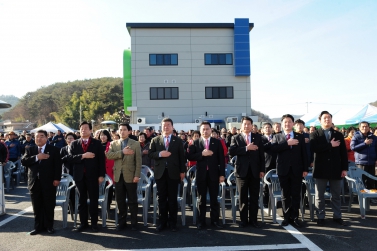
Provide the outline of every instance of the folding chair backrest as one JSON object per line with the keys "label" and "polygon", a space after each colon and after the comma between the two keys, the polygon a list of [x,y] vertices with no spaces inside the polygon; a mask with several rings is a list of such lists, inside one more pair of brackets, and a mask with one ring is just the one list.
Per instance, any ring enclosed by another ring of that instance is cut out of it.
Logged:
{"label": "folding chair backrest", "polygon": [[311,173],[309,173],[305,178],[307,189],[312,193],[316,192],[315,191],[315,183],[313,177]]}
{"label": "folding chair backrest", "polygon": [[143,196],[143,187],[144,187],[148,184],[150,184],[150,181],[144,173],[141,173],[139,181],[137,185],[137,192],[138,196]]}
{"label": "folding chair backrest", "polygon": [[154,174],[153,170],[149,167],[145,165],[142,165],[141,172],[147,177],[152,180],[153,178],[154,180]]}
{"label": "folding chair backrest", "polygon": [[[99,196],[102,196],[106,194],[106,188],[111,185],[113,184],[113,183],[110,177],[106,174],[105,175],[104,181],[99,185]],[[108,183],[110,184],[107,184]]]}
{"label": "folding chair backrest", "polygon": [[356,168],[352,168],[352,171],[348,173],[348,176],[356,180],[356,187],[353,187],[353,192],[358,192],[364,189],[365,189],[365,187],[362,176],[365,175],[367,175],[367,172],[366,172],[361,169],[357,167]]}
{"label": "folding chair backrest", "polygon": [[234,167],[232,165],[228,164],[227,164],[225,168],[225,177],[226,181],[227,179],[232,172],[234,172]]}

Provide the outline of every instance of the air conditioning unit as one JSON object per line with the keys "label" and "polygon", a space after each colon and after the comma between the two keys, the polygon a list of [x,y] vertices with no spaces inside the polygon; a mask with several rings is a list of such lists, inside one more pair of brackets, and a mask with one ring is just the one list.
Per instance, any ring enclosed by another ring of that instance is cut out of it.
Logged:
{"label": "air conditioning unit", "polygon": [[144,117],[137,117],[137,124],[146,124],[146,118]]}
{"label": "air conditioning unit", "polygon": [[203,121],[200,119],[195,119],[195,123],[199,124],[200,123]]}
{"label": "air conditioning unit", "polygon": [[233,123],[231,122],[235,123],[238,122],[238,117],[227,117],[226,119],[227,123]]}

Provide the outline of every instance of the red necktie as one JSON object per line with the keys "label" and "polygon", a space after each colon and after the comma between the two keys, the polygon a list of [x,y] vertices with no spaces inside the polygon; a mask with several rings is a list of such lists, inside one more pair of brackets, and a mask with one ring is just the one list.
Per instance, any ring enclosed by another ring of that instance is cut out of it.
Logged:
{"label": "red necktie", "polygon": [[249,140],[249,134],[246,134],[246,144],[248,145],[250,143]]}
{"label": "red necktie", "polygon": [[168,149],[169,145],[169,136],[165,136],[166,138],[165,146],[166,150]]}
{"label": "red necktie", "polygon": [[286,137],[287,140],[291,139],[290,138],[290,134],[287,134]]}

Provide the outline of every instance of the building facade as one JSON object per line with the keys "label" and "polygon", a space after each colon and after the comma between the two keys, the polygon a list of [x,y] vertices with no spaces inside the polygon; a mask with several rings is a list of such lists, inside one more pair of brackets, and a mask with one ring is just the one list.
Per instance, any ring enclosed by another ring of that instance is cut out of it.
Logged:
{"label": "building facade", "polygon": [[234,23],[126,23],[131,39],[131,52],[125,50],[124,57],[124,96],[125,110],[130,111],[132,124],[152,124],[159,123],[163,117],[171,117],[175,123],[199,123],[203,120],[222,125],[228,122],[238,122],[242,116],[251,114],[250,87],[250,45],[249,33],[254,25],[245,18],[237,18]]}

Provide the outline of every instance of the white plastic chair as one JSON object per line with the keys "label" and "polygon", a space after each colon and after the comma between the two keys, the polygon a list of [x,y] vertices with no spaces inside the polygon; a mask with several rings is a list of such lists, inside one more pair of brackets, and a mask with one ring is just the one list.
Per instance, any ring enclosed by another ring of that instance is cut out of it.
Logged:
{"label": "white plastic chair", "polygon": [[367,177],[376,181],[377,177],[375,177],[366,172],[359,168],[354,166],[355,167],[350,167],[350,169],[348,173],[349,176],[345,176],[348,182],[349,186],[349,194],[350,198],[349,200],[348,213],[349,211],[350,213],[353,200],[353,195],[357,195],[359,203],[360,210],[360,214],[362,219],[365,219],[366,213],[370,208],[370,205],[369,200],[372,198],[377,198],[377,193],[372,193],[368,190],[365,188],[362,175],[368,176]]}
{"label": "white plastic chair", "polygon": [[[144,226],[147,226],[148,213],[149,201],[150,185],[150,181],[148,177],[142,172],[141,173],[140,178],[138,183],[137,186],[137,196],[138,204],[141,204],[143,208],[143,218]],[[115,217],[115,224],[117,227],[118,223],[118,207],[116,202]],[[125,200],[128,201],[128,199]]]}
{"label": "white plastic chair", "polygon": [[[64,228],[68,227],[67,226],[67,218],[70,195],[70,190],[76,186],[72,176],[68,174],[62,174],[60,183],[56,191],[56,206],[60,206],[62,207],[63,227]],[[73,210],[71,207],[71,216],[72,220],[74,220],[73,215]],[[71,185],[69,184],[72,183]]]}
{"label": "white plastic chair", "polygon": [[[230,174],[227,180],[227,183],[230,189],[230,193],[232,210],[232,215],[233,223],[236,223],[236,218],[237,206],[239,202],[239,194],[238,189],[236,185],[236,179],[235,174],[234,172]],[[263,182],[260,182],[259,202],[259,206],[261,213],[262,222],[264,222],[264,216],[263,197]]]}
{"label": "white plastic chair", "polygon": [[[102,227],[106,227],[107,212],[108,198],[109,189],[113,184],[113,182],[111,178],[106,174],[105,175],[104,181],[99,185],[99,194],[98,203],[101,207],[101,209]],[[76,195],[75,214],[75,223],[76,225],[77,215],[78,199],[77,195],[79,194],[77,189],[76,191]],[[88,206],[90,203],[90,199],[87,200]],[[107,187],[106,185],[107,181],[108,183]]]}
{"label": "white plastic chair", "polygon": [[[178,189],[178,194],[177,198],[178,206],[180,207],[181,213],[182,226],[185,226],[186,212],[186,201],[187,189],[188,183],[186,178],[184,178],[184,180],[179,184]],[[153,225],[156,225],[157,217],[157,210],[158,206],[157,195],[157,186],[155,183],[153,186]],[[183,183],[183,188],[182,186]]]}
{"label": "white plastic chair", "polygon": [[[12,179],[13,181],[13,177],[15,180],[15,186],[18,186],[20,182],[21,178],[21,168],[24,168],[21,165],[21,161],[20,159],[18,160],[14,163],[16,170],[15,169],[12,173]],[[12,181],[12,188],[14,189],[14,184]]]}
{"label": "white plastic chair", "polygon": [[15,165],[12,161],[8,161],[4,166],[3,169],[5,184],[6,193],[9,193],[11,183],[12,175],[12,169],[16,168],[15,167]]}

